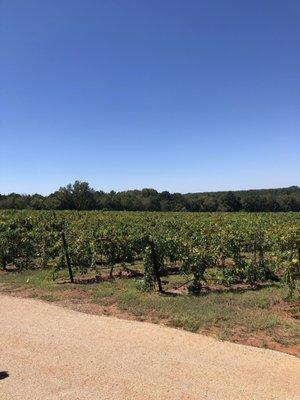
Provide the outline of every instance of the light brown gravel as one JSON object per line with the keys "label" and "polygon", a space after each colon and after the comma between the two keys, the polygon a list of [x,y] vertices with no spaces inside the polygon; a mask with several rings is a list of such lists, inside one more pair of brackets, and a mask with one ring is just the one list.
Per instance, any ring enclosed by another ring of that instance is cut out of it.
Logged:
{"label": "light brown gravel", "polygon": [[122,399],[135,400],[170,399],[247,400],[270,399],[291,400],[300,399],[300,360],[286,354],[219,341],[208,337],[151,324],[117,319],[110,317],[88,315],[35,300],[14,298],[0,295],[0,371],[8,371],[9,377],[0,380],[0,400],[86,400]]}

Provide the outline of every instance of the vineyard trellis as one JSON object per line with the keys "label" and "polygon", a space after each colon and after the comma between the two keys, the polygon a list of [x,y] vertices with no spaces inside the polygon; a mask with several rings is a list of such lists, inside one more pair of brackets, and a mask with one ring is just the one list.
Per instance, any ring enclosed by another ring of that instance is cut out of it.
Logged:
{"label": "vineyard trellis", "polygon": [[227,214],[221,213],[184,213],[110,212],[88,212],[62,211],[55,214],[47,211],[18,211],[8,210],[0,212],[0,260],[3,271],[12,265],[20,271],[30,268],[52,268],[54,278],[61,268],[68,267],[71,281],[74,281],[73,274],[85,274],[92,271],[98,273],[102,266],[109,267],[111,277],[116,264],[124,266],[138,262],[144,264],[143,290],[152,290],[157,283],[159,292],[163,291],[162,275],[166,275],[175,264],[181,274],[192,275],[188,289],[191,294],[200,294],[205,280],[206,269],[215,268],[215,279],[225,285],[241,282],[252,284],[269,280],[280,280],[288,286],[290,295],[292,295],[300,272],[300,244],[299,237],[300,213],[262,213],[258,214],[238,213]]}

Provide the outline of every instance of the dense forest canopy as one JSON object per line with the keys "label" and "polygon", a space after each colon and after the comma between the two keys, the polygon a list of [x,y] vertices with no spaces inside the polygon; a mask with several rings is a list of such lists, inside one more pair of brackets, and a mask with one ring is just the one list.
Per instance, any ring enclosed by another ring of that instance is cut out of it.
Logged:
{"label": "dense forest canopy", "polygon": [[227,212],[238,211],[256,212],[267,211],[275,212],[300,211],[300,188],[296,186],[285,188],[238,191],[195,193],[171,193],[167,191],[159,192],[154,189],[147,188],[140,190],[131,190],[119,192],[112,191],[108,192],[94,190],[87,182],[75,181],[74,183],[60,188],[46,197],[38,194],[28,195],[12,193],[7,195],[0,195],[0,209],[28,209],[79,210],[105,210],[128,211],[189,211],[194,212],[198,211],[205,212],[223,211]]}

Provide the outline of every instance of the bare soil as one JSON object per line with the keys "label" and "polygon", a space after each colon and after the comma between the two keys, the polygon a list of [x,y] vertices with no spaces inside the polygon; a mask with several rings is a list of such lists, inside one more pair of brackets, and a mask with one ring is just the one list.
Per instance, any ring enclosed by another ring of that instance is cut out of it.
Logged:
{"label": "bare soil", "polygon": [[1,400],[21,399],[26,400],[88,400],[123,399],[138,400],[147,399],[236,400],[242,399],[269,400],[295,400],[300,398],[300,360],[295,357],[274,351],[245,346],[216,340],[202,335],[198,335],[157,325],[102,316],[88,315],[36,300],[0,295],[0,346],[1,350],[0,383]]}

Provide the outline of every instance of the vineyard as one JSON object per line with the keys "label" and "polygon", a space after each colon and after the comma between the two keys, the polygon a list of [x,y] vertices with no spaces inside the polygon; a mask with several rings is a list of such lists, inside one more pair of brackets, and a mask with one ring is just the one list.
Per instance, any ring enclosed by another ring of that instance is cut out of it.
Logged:
{"label": "vineyard", "polygon": [[[192,295],[198,295],[207,290],[211,283],[229,287],[236,284],[254,285],[269,282],[282,282],[288,289],[289,296],[293,297],[299,275],[299,252],[300,213],[262,213],[258,214],[236,213],[203,213],[91,212],[61,211],[56,213],[49,211],[16,211],[8,210],[0,212],[0,262],[4,271],[16,270],[21,272],[30,269],[46,269],[50,271],[54,280],[59,277],[61,271],[67,270],[71,282],[80,283],[88,280],[97,282],[118,277],[138,278],[141,291],[157,290],[162,293],[166,291],[164,285],[166,277],[176,274],[184,278],[180,288]],[[170,289],[177,292],[178,286]]]}

